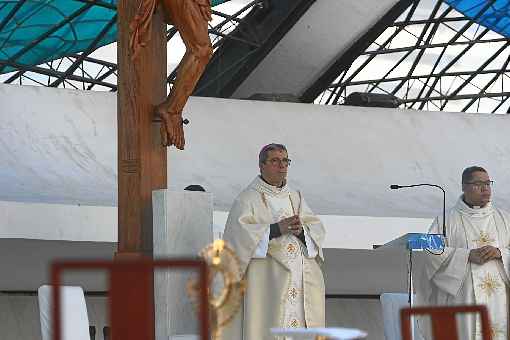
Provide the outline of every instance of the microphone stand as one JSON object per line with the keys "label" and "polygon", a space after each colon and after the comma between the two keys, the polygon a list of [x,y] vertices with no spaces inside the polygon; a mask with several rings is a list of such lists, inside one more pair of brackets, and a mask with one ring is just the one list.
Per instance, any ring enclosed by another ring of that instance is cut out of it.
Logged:
{"label": "microphone stand", "polygon": [[394,184],[390,186],[390,189],[395,190],[395,189],[408,188],[423,186],[426,186],[438,188],[443,192],[443,212],[442,210],[443,215],[442,228],[442,233],[445,240],[446,242],[446,226],[445,222],[446,208],[445,204],[446,200],[446,193],[443,187],[440,186],[435,184],[423,183],[419,183],[421,184],[405,185],[396,185]]}
{"label": "microphone stand", "polygon": [[[446,213],[446,193],[444,189],[440,186],[435,184],[425,183],[418,183],[420,184],[406,185],[398,185],[394,184],[390,185],[390,189],[395,190],[403,188],[409,188],[422,186],[426,186],[438,188],[443,192],[443,215],[442,232],[444,240],[446,246],[446,225],[445,221]],[[412,307],[412,254],[413,250],[409,248],[409,270],[408,293],[408,302],[410,307]],[[414,326],[413,328],[413,334],[414,332]]]}

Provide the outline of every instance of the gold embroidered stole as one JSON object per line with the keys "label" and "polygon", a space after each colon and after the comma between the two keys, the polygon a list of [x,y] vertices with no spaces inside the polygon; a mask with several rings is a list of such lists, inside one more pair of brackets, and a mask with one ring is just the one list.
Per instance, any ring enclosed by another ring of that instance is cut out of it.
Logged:
{"label": "gold embroidered stole", "polygon": [[[471,273],[476,304],[487,305],[491,322],[491,331],[493,340],[507,340],[507,296],[505,283],[499,271],[497,260],[493,260],[481,265],[477,265],[471,262]],[[479,223],[473,223],[469,217],[461,216],[462,223],[465,230],[469,248],[474,249],[489,245],[500,248],[498,247],[505,246],[500,244],[494,215],[489,215],[484,220],[476,218],[472,220],[479,220]],[[476,339],[481,339],[481,324],[478,317],[476,320]]]}
{"label": "gold embroidered stole", "polygon": [[[280,326],[285,328],[306,327],[304,310],[303,269],[303,263],[305,251],[305,247],[297,237],[291,234],[286,234],[271,240],[269,246],[269,255],[286,267],[290,272],[290,276],[287,289],[281,300],[281,313]],[[295,209],[296,205],[290,194],[286,197],[271,197],[262,193],[262,199],[272,215],[274,222],[277,222],[285,218],[293,216],[296,212]]]}

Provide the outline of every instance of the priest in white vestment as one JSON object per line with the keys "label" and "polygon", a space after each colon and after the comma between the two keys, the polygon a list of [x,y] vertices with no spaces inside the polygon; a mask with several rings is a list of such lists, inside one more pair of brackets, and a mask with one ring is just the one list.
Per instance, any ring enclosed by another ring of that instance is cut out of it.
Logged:
{"label": "priest in white vestment", "polygon": [[275,339],[270,333],[270,328],[315,327],[325,327],[325,294],[324,281],[321,265],[323,261],[322,245],[325,233],[323,225],[306,204],[300,192],[291,190],[286,184],[287,170],[290,163],[285,145],[277,144],[269,144],[262,149],[259,155],[260,174],[235,200],[228,217],[224,234],[225,241],[229,242],[239,257],[242,273],[248,284],[243,305],[235,319],[223,333],[223,340],[264,340]]}
{"label": "priest in white vestment", "polygon": [[[425,261],[425,268],[415,275],[415,284],[417,295],[417,304],[434,306],[449,305],[485,305],[488,309],[493,340],[508,340],[508,299],[510,255],[510,214],[493,206],[491,202],[491,189],[492,183],[486,170],[480,167],[471,167],[464,170],[462,177],[463,194],[453,208],[446,213],[446,246],[443,253],[439,255],[427,254]],[[466,340],[482,339],[480,319],[468,314],[458,319],[459,339]],[[430,324],[421,318],[419,327],[426,340],[430,340]],[[442,224],[437,217],[431,227],[430,233],[442,233]]]}

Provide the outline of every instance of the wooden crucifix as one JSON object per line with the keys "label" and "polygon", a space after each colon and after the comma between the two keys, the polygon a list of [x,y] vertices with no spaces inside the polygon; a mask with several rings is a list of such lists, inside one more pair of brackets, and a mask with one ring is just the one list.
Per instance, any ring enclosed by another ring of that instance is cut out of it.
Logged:
{"label": "wooden crucifix", "polygon": [[[119,221],[119,253],[139,253],[152,254],[152,190],[167,188],[166,167],[166,146],[174,145],[179,149],[183,149],[185,142],[183,128],[182,110],[204,70],[212,54],[212,48],[208,33],[208,22],[211,18],[211,6],[209,0],[119,0],[118,5],[118,123]],[[175,83],[170,93],[166,98],[166,24],[172,24],[179,32],[186,47],[186,53],[181,61]]]}
{"label": "wooden crucifix", "polygon": [[[172,145],[183,150],[185,142],[183,128],[182,110],[213,53],[208,33],[208,21],[211,17],[210,0],[118,0],[117,6],[118,18],[118,98],[117,102],[118,130],[118,245],[116,260],[153,256],[153,225],[152,190],[167,188],[167,147]],[[180,64],[178,74],[170,95],[166,96],[166,23],[177,28],[186,46],[186,53]],[[148,287],[146,283],[127,271],[125,288],[121,293],[126,310],[137,308],[144,310],[153,310],[153,301],[140,299],[137,294]],[[146,340],[154,339],[154,316],[146,316],[149,324],[141,325],[136,313],[131,313],[123,323],[127,327],[143,327],[149,336]],[[129,337],[130,332],[125,329],[112,329],[113,340],[116,334],[123,334]]]}

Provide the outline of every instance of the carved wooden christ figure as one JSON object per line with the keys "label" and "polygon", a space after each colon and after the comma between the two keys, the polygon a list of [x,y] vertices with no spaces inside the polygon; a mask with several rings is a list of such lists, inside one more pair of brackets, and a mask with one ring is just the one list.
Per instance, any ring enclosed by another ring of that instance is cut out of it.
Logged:
{"label": "carved wooden christ figure", "polygon": [[130,47],[133,59],[137,57],[141,49],[150,38],[152,17],[158,5],[162,5],[166,23],[174,26],[178,31],[186,47],[186,52],[180,64],[174,85],[166,99],[155,108],[155,115],[161,118],[162,122],[161,129],[162,145],[167,146],[175,145],[176,148],[183,150],[185,143],[183,127],[182,111],[212,55],[212,47],[208,33],[208,23],[211,19],[211,5],[209,0],[141,0],[136,16],[130,26],[131,30]]}

